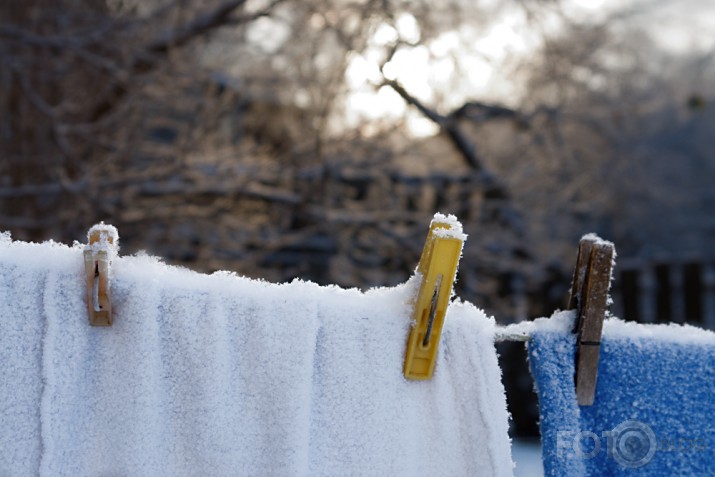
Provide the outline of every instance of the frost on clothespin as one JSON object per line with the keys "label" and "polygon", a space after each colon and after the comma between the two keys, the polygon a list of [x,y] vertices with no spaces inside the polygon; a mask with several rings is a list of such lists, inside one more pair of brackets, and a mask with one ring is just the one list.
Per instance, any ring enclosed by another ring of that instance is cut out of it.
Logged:
{"label": "frost on clothespin", "polygon": [[87,288],[87,302],[89,322],[93,326],[111,326],[112,322],[111,290],[109,278],[111,261],[118,253],[118,244],[119,238],[117,229],[113,226],[102,223],[92,226],[88,232],[88,242],[84,250],[85,269]]}
{"label": "frost on clothespin", "polygon": [[468,236],[463,231],[463,227],[460,221],[453,214],[445,215],[437,212],[433,217],[430,226],[431,230],[435,237],[452,238],[465,242]]}
{"label": "frost on clothespin", "polygon": [[96,224],[90,228],[87,234],[88,243],[85,249],[100,250],[106,248],[109,252],[118,253],[118,248],[119,237],[117,228],[111,225],[102,223]]}

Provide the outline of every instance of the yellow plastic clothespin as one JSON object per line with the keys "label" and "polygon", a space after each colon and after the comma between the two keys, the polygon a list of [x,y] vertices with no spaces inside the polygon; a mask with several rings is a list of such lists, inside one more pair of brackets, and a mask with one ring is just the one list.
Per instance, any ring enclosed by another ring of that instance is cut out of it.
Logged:
{"label": "yellow plastic clothespin", "polygon": [[87,290],[87,303],[90,326],[112,326],[112,319],[111,292],[109,278],[109,271],[112,258],[116,255],[118,248],[118,233],[116,228],[110,225],[106,225],[102,222],[89,229],[88,236],[88,242],[84,250],[84,255]]}
{"label": "yellow plastic clothespin", "polygon": [[420,380],[429,380],[433,375],[445,314],[450,299],[465,236],[462,231],[461,225],[454,216],[436,214],[431,224],[427,239],[417,269],[422,278],[413,314],[413,324],[408,341],[404,365],[404,375],[407,379]]}

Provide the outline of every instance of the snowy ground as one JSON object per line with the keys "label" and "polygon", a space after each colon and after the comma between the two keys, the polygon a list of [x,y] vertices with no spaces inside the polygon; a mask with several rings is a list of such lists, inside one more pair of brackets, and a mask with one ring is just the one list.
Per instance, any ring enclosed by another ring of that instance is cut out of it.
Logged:
{"label": "snowy ground", "polygon": [[512,453],[513,459],[516,464],[515,477],[544,477],[543,468],[541,458],[541,449],[539,440],[518,439],[514,439],[512,443]]}

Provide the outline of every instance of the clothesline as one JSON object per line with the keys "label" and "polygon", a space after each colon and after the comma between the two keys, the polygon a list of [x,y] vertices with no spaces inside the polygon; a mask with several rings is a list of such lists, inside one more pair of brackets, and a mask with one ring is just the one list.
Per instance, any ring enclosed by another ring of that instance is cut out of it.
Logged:
{"label": "clothesline", "polygon": [[509,326],[497,329],[494,335],[494,342],[526,342],[531,341],[532,337],[531,333],[524,332],[520,331],[513,331],[509,330]]}
{"label": "clothesline", "polygon": [[556,322],[550,318],[541,318],[533,320],[526,320],[516,323],[509,324],[505,326],[497,326],[494,333],[494,342],[529,342],[538,331],[548,328],[563,331],[567,330],[570,326],[572,329],[575,318],[575,310],[567,310],[556,313],[561,317]]}

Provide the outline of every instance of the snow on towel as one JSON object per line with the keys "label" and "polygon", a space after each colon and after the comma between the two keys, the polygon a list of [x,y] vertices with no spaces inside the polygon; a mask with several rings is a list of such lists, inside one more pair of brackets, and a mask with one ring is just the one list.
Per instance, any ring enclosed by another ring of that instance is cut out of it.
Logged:
{"label": "snow on towel", "polygon": [[583,476],[698,476],[715,475],[715,333],[688,326],[672,325],[646,325],[624,322],[615,318],[607,319],[604,324],[594,405],[581,407],[577,403],[574,386],[575,336],[573,332],[574,312],[561,312],[548,319],[536,320],[529,331],[533,337],[529,345],[529,358],[539,400],[544,467],[546,476],[578,477]]}
{"label": "snow on towel", "polygon": [[362,292],[299,282],[277,285],[223,273],[203,275],[172,267],[146,256],[118,258],[113,263],[111,280],[115,324],[110,328],[93,328],[87,324],[82,255],[80,247],[13,242],[5,235],[0,242],[0,375],[0,475],[92,476],[103,475],[143,476],[236,475],[470,475],[503,476],[512,474],[505,398],[493,342],[494,322],[469,304],[453,303],[448,311],[435,376],[430,382],[406,382],[401,373],[410,317],[410,303],[416,292],[416,279],[397,287]]}

